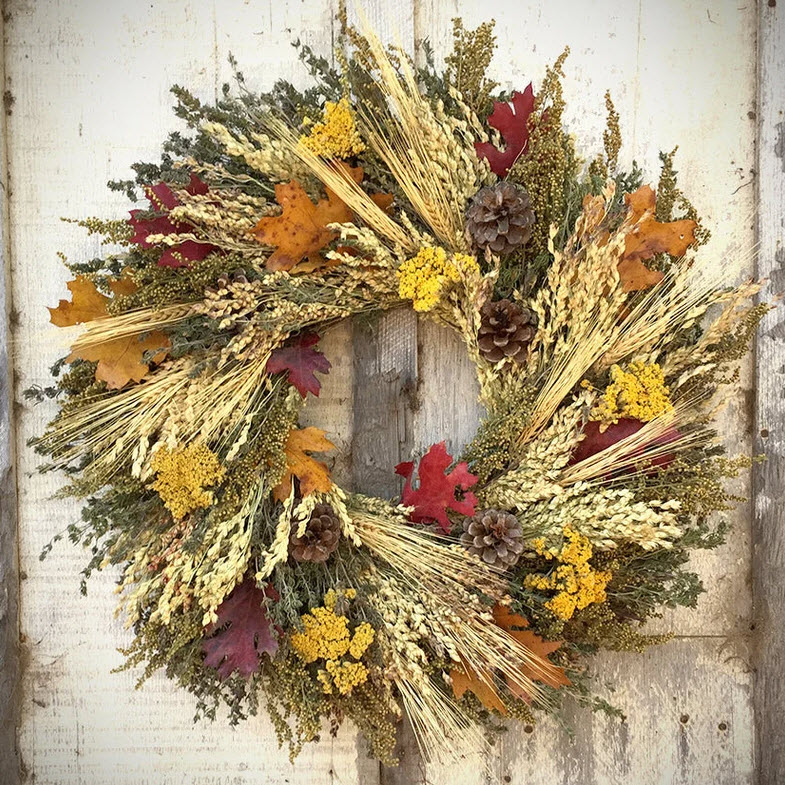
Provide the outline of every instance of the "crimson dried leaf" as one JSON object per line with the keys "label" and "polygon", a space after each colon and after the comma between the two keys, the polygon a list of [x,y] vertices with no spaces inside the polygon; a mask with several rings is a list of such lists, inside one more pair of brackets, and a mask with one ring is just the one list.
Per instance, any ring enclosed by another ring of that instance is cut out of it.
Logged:
{"label": "crimson dried leaf", "polygon": [[235,670],[246,678],[258,670],[262,653],[266,652],[272,657],[278,649],[278,643],[274,627],[264,607],[265,599],[277,601],[279,595],[270,585],[263,590],[257,587],[252,579],[246,579],[233,590],[217,609],[218,620],[206,627],[206,634],[212,636],[203,641],[206,665],[217,670],[220,677],[226,680]]}
{"label": "crimson dried leaf", "polygon": [[447,470],[454,460],[446,450],[445,441],[431,446],[428,451],[420,460],[418,469],[419,485],[416,489],[411,485],[414,471],[414,462],[410,461],[400,463],[395,467],[395,472],[406,479],[401,500],[405,506],[414,507],[409,519],[415,523],[437,522],[445,533],[449,533],[451,526],[447,513],[448,508],[465,516],[473,516],[477,503],[477,497],[467,490],[476,483],[478,478],[468,471],[468,465],[464,462],[458,463],[448,474]]}
{"label": "crimson dried leaf", "polygon": [[287,372],[287,381],[296,388],[304,399],[308,391],[318,397],[321,385],[315,374],[317,372],[327,374],[331,368],[331,364],[323,354],[313,347],[318,343],[319,337],[316,333],[300,334],[293,342],[272,352],[266,367],[266,372],[271,374]]}
{"label": "crimson dried leaf", "polygon": [[[150,211],[138,210],[131,210],[129,223],[135,231],[130,241],[146,249],[153,246],[146,239],[151,235],[161,234],[165,235],[178,234],[191,231],[193,227],[184,222],[173,222],[167,214],[180,203],[173,191],[165,182],[146,187],[146,192],[152,211],[162,213],[148,218]],[[213,252],[219,250],[216,246],[185,239],[183,242],[165,249],[158,261],[158,266],[187,267],[192,262],[201,260]],[[192,173],[189,184],[184,190],[191,195],[202,195],[208,192],[208,185]]]}
{"label": "crimson dried leaf", "polygon": [[534,109],[534,95],[531,82],[523,93],[515,91],[510,102],[495,102],[493,113],[486,118],[489,125],[500,132],[505,142],[505,150],[500,150],[489,142],[475,142],[476,153],[487,160],[492,171],[501,178],[505,177],[510,168],[527,149],[529,137],[529,119]]}
{"label": "crimson dried leaf", "polygon": [[[601,423],[596,421],[588,421],[584,427],[584,437],[570,458],[569,465],[573,465],[609,448],[618,442],[638,432],[645,425],[642,421],[630,418],[621,418],[615,423],[610,424],[603,428]],[[679,439],[681,435],[679,431],[674,428],[669,428],[666,432],[647,445],[639,449],[631,456],[630,461],[646,458],[646,451],[656,447],[666,445]],[[671,453],[664,453],[650,459],[652,465],[664,469],[675,459],[675,455]],[[634,469],[631,464],[627,470]]]}

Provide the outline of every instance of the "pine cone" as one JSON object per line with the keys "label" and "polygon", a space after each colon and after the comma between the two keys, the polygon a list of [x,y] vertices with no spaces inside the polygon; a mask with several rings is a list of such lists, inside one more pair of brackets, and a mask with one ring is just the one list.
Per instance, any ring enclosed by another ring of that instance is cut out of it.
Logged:
{"label": "pine cone", "polygon": [[479,512],[472,517],[463,520],[463,531],[460,538],[461,544],[472,554],[480,557],[485,563],[505,569],[515,566],[524,548],[521,526],[515,516],[507,512],[492,509]]}
{"label": "pine cone", "polygon": [[518,363],[524,362],[528,345],[534,337],[536,330],[536,316],[530,309],[516,304],[506,299],[497,301],[487,302],[480,308],[481,322],[478,335],[478,343],[481,354],[489,363],[496,363],[508,356]]}
{"label": "pine cone", "polygon": [[488,249],[494,253],[502,255],[508,254],[525,245],[531,237],[535,217],[527,190],[506,181],[502,181],[494,185],[481,189],[473,198],[466,212],[466,231],[471,242],[479,249]]}
{"label": "pine cone", "polygon": [[328,504],[317,504],[314,508],[303,535],[299,538],[295,528],[290,534],[290,554],[296,561],[307,562],[324,562],[337,548],[340,535],[340,522],[338,517]]}

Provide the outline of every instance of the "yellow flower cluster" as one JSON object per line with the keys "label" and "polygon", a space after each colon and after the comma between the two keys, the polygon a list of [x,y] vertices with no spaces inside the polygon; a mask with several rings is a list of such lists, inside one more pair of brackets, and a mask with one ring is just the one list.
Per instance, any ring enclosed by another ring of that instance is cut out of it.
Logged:
{"label": "yellow flower cluster", "polygon": [[[349,694],[354,687],[364,683],[368,676],[368,670],[360,660],[374,641],[375,632],[369,623],[361,623],[351,633],[347,616],[335,612],[340,596],[352,601],[357,593],[353,588],[339,593],[332,589],[324,596],[324,606],[311,609],[310,613],[301,617],[305,632],[292,634],[290,640],[293,648],[305,663],[312,663],[318,660],[324,661],[324,669],[319,670],[317,677],[325,693],[330,695],[335,690],[344,695]],[[356,661],[342,659],[347,654]]]}
{"label": "yellow flower cluster", "polygon": [[592,545],[588,539],[570,527],[565,527],[564,532],[565,542],[559,554],[555,555],[546,549],[545,541],[539,538],[531,543],[537,553],[549,560],[554,559],[560,563],[549,575],[529,574],[524,580],[524,584],[527,588],[549,591],[554,590],[558,593],[544,605],[558,618],[566,621],[571,618],[576,609],[582,609],[593,603],[600,603],[606,600],[605,588],[612,577],[612,571],[596,571],[589,563],[592,553]]}
{"label": "yellow flower cluster", "polygon": [[185,447],[172,450],[165,446],[156,452],[151,461],[151,468],[158,475],[151,486],[158,494],[175,519],[179,520],[196,509],[209,507],[214,501],[213,493],[205,488],[218,484],[224,479],[226,471],[214,453],[203,443],[194,442]]}
{"label": "yellow flower cluster", "polygon": [[592,419],[614,424],[620,417],[627,417],[647,422],[663,414],[672,408],[669,391],[666,385],[662,368],[656,363],[649,364],[639,361],[629,363],[628,370],[622,370],[617,364],[610,368],[611,382],[608,386],[601,401],[592,413]]}
{"label": "yellow flower cluster", "polygon": [[308,134],[300,137],[300,144],[315,154],[322,157],[346,159],[359,154],[364,150],[365,146],[356,128],[354,116],[347,98],[343,98],[336,103],[327,101],[325,105],[323,121],[315,123]]}
{"label": "yellow flower cluster", "polygon": [[436,306],[449,286],[460,281],[462,273],[478,272],[479,268],[475,258],[467,255],[458,253],[448,257],[446,250],[440,247],[427,247],[422,249],[413,257],[402,263],[397,272],[399,283],[399,296],[403,299],[411,299],[415,310],[421,312],[430,311]]}

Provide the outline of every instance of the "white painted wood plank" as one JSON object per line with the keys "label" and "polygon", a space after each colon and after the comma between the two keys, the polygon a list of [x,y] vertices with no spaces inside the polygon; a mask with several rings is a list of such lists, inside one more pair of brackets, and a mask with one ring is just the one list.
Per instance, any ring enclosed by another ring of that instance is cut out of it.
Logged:
{"label": "white painted wood plank", "polygon": [[[14,285],[22,316],[15,336],[20,373],[18,389],[48,382],[48,368],[63,349],[46,328],[47,306],[63,295],[66,275],[54,252],[65,249],[71,258],[88,258],[97,251],[95,243],[58,221],[59,215],[122,215],[128,205],[103,187],[109,177],[127,177],[133,160],[156,158],[165,133],[179,126],[170,109],[169,86],[175,82],[189,86],[201,99],[211,100],[228,70],[224,64],[230,49],[249,64],[246,71],[255,88],[267,88],[281,75],[303,83],[306,72],[298,67],[291,41],[300,36],[327,53],[331,47],[332,4],[318,0],[283,7],[275,3],[221,3],[218,9],[212,0],[155,2],[141,10],[119,1],[14,2],[10,22],[9,75],[17,103],[10,127],[12,150]],[[86,600],[78,596],[78,572],[87,557],[64,544],[42,565],[37,558],[43,544],[78,517],[79,505],[49,500],[60,481],[33,475],[35,458],[27,448],[20,450],[22,558],[26,577],[22,593],[28,661],[21,699],[23,716],[19,736],[26,771],[36,782],[57,784],[235,782],[239,783],[372,782],[379,767],[361,752],[351,727],[342,730],[337,739],[306,747],[295,768],[278,748],[270,722],[260,717],[232,730],[224,723],[193,725],[194,700],[159,675],[138,692],[134,691],[134,674],[110,675],[122,659],[115,649],[131,639],[112,618],[115,600],[112,574],[95,579]],[[337,350],[341,336],[331,336],[323,344],[334,365],[334,374],[325,381],[325,414],[338,444],[348,444],[351,432],[336,411],[351,390],[350,366]],[[21,412],[19,443],[38,432],[54,408],[46,405]]]}
{"label": "white painted wood plank", "polygon": [[[766,463],[757,468],[754,477],[755,500],[753,573],[756,632],[756,672],[755,695],[757,739],[757,761],[760,785],[774,785],[785,780],[785,728],[782,719],[785,708],[785,683],[782,672],[785,653],[785,493],[785,410],[783,406],[783,374],[785,370],[785,315],[780,307],[764,320],[757,344],[756,398],[757,402],[756,447],[767,455]],[[759,274],[769,278],[775,291],[785,291],[785,12],[772,0],[759,3],[759,155],[758,204]]]}
{"label": "white painted wood plank", "polygon": [[[19,588],[17,538],[17,507],[16,486],[12,340],[11,336],[12,308],[7,200],[8,186],[7,172],[6,119],[13,107],[8,104],[0,118],[0,312],[3,316],[0,320],[0,759],[8,785],[17,785],[20,775],[16,745],[16,725],[18,717],[18,682],[20,673],[19,642]],[[4,34],[0,44],[0,71],[5,85]]]}
{"label": "white painted wood plank", "polygon": [[[637,159],[657,185],[659,150],[681,145],[677,161],[687,193],[714,232],[712,244],[701,252],[731,258],[730,273],[739,279],[752,272],[754,194],[748,184],[754,166],[754,120],[747,116],[755,102],[755,8],[729,2],[694,4],[681,0],[633,6],[606,1],[587,4],[556,0],[550,3],[420,0],[416,17],[418,38],[429,37],[440,57],[448,51],[452,16],[462,16],[468,27],[495,16],[500,41],[491,73],[506,89],[520,89],[533,79],[536,86],[546,67],[570,44],[564,87],[568,108],[565,121],[585,156],[597,151],[604,126],[603,94],[610,88],[620,117],[625,142],[620,159],[624,166]],[[644,655],[604,655],[595,659],[594,670],[617,689],[609,698],[629,714],[624,725],[579,710],[570,712],[577,732],[574,740],[549,720],[528,735],[519,724],[511,726],[500,753],[489,766],[503,782],[535,784],[557,782],[593,783],[748,782],[752,780],[752,710],[745,641],[751,621],[749,507],[744,505],[733,515],[734,531],[727,546],[693,559],[709,591],[699,600],[699,610],[670,612],[654,627],[688,636]],[[421,340],[420,423],[431,422],[430,440],[440,438],[451,401],[471,398],[472,383],[438,366],[442,339]],[[746,364],[740,389],[731,397],[719,429],[732,454],[750,452],[750,363]],[[477,760],[445,770],[428,769],[428,783],[482,783],[486,779]],[[739,648],[740,670],[726,672],[726,636]],[[695,712],[672,706],[696,706],[702,719],[682,725],[677,717]],[[733,739],[728,740],[729,721],[718,718],[731,707],[734,717]],[[738,482],[736,492],[749,493],[748,475]],[[424,360],[431,354],[435,364],[425,372]],[[473,429],[466,422],[456,432]],[[465,416],[458,412],[453,426]]]}
{"label": "white painted wood plank", "polygon": [[[225,52],[236,52],[253,87],[295,73],[289,39],[300,36],[317,45],[333,33],[327,3],[168,2],[155,4],[142,19],[118,2],[15,2],[11,8],[11,89],[19,98],[12,123],[14,204],[15,290],[25,306],[18,341],[21,386],[47,381],[46,368],[59,352],[40,339],[48,305],[62,294],[64,276],[53,255],[58,248],[88,250],[92,247],[68,227],[52,229],[57,215],[125,209],[101,188],[107,177],[123,175],[130,161],[154,154],[165,130],[176,126],[165,110],[168,84],[178,80],[208,99],[226,73]],[[752,242],[744,221],[753,214],[748,187],[728,195],[726,174],[742,177],[752,165],[752,130],[746,115],[752,92],[752,12],[723,1],[698,6],[683,1],[644,7],[640,25],[633,9],[610,3],[452,3],[420,0],[396,24],[443,47],[456,10],[473,23],[495,14],[501,33],[496,76],[509,88],[539,78],[566,42],[574,47],[565,88],[572,108],[568,121],[583,138],[599,138],[604,119],[584,112],[592,95],[599,108],[605,87],[612,88],[629,139],[623,155],[629,161],[632,149],[652,168],[656,163],[656,143],[682,142],[683,168],[700,210],[722,221],[717,250],[744,251]],[[22,487],[23,560],[29,574],[22,600],[32,657],[24,698],[23,751],[37,782],[98,782],[107,772],[113,782],[193,782],[371,781],[349,733],[305,753],[294,770],[274,748],[270,726],[260,719],[231,734],[219,725],[190,727],[191,703],[161,679],[133,694],[130,676],[106,676],[120,657],[112,652],[124,633],[95,627],[111,613],[110,580],[97,581],[87,601],[78,599],[74,577],[81,559],[66,548],[56,550],[53,563],[37,564],[39,548],[74,517],[76,506],[48,503],[53,481],[32,477]],[[651,697],[645,691],[660,673],[680,697],[689,694],[687,675],[694,677],[694,702],[708,719],[720,705],[733,706],[732,743],[712,746],[707,718],[693,732],[681,782],[747,782],[750,778],[749,679],[726,669],[711,637],[672,644],[649,655],[603,658],[597,664],[624,686],[617,700],[641,721],[631,742],[609,741],[614,729],[595,723],[585,728],[569,755],[555,756],[567,741],[545,724],[519,744],[511,737],[496,768],[514,782],[617,782],[638,771],[660,783],[680,760],[670,724],[656,721],[652,709],[665,707],[665,692]],[[718,635],[740,630],[749,617],[749,595],[738,591],[750,567],[745,546],[737,541],[700,568],[713,584],[723,571],[729,574],[715,604],[676,620],[679,631]],[[438,402],[438,388],[458,404],[469,383],[439,372],[440,344],[426,329],[421,335],[420,370],[422,401],[414,428],[419,446],[446,436],[460,441],[471,435],[468,419],[444,434],[448,420]],[[318,409],[309,407],[313,421],[336,414],[352,373],[335,367]],[[20,440],[34,433],[53,411],[40,408],[22,417]],[[434,774],[430,781],[472,783],[477,767]],[[343,339],[324,342],[334,366]],[[568,779],[578,765],[568,757],[582,756],[583,780]],[[707,163],[705,139],[723,140]],[[369,14],[378,26],[385,4],[374,3]],[[684,94],[684,81],[699,64],[703,70]],[[337,429],[349,439],[348,421],[336,419]],[[644,750],[662,737],[656,758]],[[33,463],[29,453],[19,468],[29,472]],[[738,419],[731,419],[728,433],[739,433]],[[728,757],[738,763],[731,780]]]}
{"label": "white painted wood plank", "polygon": [[551,720],[504,738],[500,777],[511,785],[545,785],[556,782],[604,785],[627,783],[638,785],[741,785],[754,782],[753,723],[751,700],[752,672],[744,639],[688,638],[675,640],[645,654],[606,654],[598,658],[593,667],[608,681],[622,686],[612,699],[627,715],[625,722],[584,711],[569,712],[568,719],[576,730],[573,740]]}

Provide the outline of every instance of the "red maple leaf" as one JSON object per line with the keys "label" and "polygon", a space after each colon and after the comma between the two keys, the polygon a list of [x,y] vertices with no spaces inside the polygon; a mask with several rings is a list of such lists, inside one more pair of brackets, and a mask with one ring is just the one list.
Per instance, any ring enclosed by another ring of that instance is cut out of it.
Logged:
{"label": "red maple leaf", "polygon": [[332,365],[320,351],[312,348],[319,340],[319,336],[314,333],[301,334],[291,343],[272,352],[266,367],[266,372],[271,374],[287,372],[287,379],[299,392],[304,399],[308,391],[318,397],[321,386],[320,381],[315,377],[315,372],[328,373]]}
{"label": "red maple leaf", "polygon": [[206,635],[213,635],[202,642],[205,655],[204,664],[215,669],[223,680],[236,671],[246,678],[258,670],[261,654],[266,651],[272,658],[279,647],[273,626],[264,606],[265,597],[276,602],[279,594],[269,585],[264,591],[258,588],[252,579],[246,579],[237,586],[217,609],[218,620],[206,628]]}
{"label": "red maple leaf", "polygon": [[[604,432],[600,430],[601,423],[594,421],[587,422],[584,428],[584,437],[570,458],[569,465],[573,465],[590,457],[610,447],[620,441],[638,432],[645,425],[642,421],[630,418],[620,418],[617,423],[608,425]],[[656,446],[666,445],[679,439],[681,435],[679,431],[674,428],[669,428],[666,432],[649,444],[633,453],[630,460],[634,460],[636,455],[642,455],[645,459],[645,451],[649,448]],[[675,455],[671,453],[665,453],[650,459],[652,466],[664,469],[675,459]],[[634,468],[630,465],[627,470],[631,472]]]}
{"label": "red maple leaf", "polygon": [[414,469],[414,461],[402,462],[395,467],[395,473],[406,478],[402,498],[403,505],[415,508],[409,516],[411,521],[419,523],[430,522],[437,522],[445,533],[449,533],[452,528],[446,510],[451,509],[466,516],[473,516],[477,503],[477,497],[467,490],[478,481],[478,477],[470,473],[465,462],[458,463],[451,472],[446,471],[454,460],[448,453],[444,441],[431,446],[428,451],[420,460],[418,470],[419,486],[416,490],[411,486]]}
{"label": "red maple leaf", "polygon": [[[156,234],[179,234],[193,229],[186,223],[172,221],[167,213],[179,204],[177,197],[166,183],[161,182],[145,189],[146,194],[151,206],[151,210],[162,214],[151,217],[143,217],[151,212],[139,209],[130,211],[129,224],[134,228],[134,234],[130,241],[148,249],[153,245],[146,240],[148,236]],[[179,267],[188,266],[190,262],[202,260],[210,253],[219,250],[216,246],[206,243],[199,243],[192,240],[186,240],[175,246],[167,247],[158,261],[159,266]],[[208,192],[208,185],[191,172],[189,185],[185,189],[190,195],[202,195]]]}
{"label": "red maple leaf", "polygon": [[531,82],[523,93],[515,91],[510,102],[495,102],[493,113],[486,118],[489,125],[500,132],[505,142],[505,150],[499,150],[489,142],[475,142],[476,153],[487,160],[492,171],[502,179],[515,162],[527,149],[529,137],[529,118],[534,109],[534,95]]}

